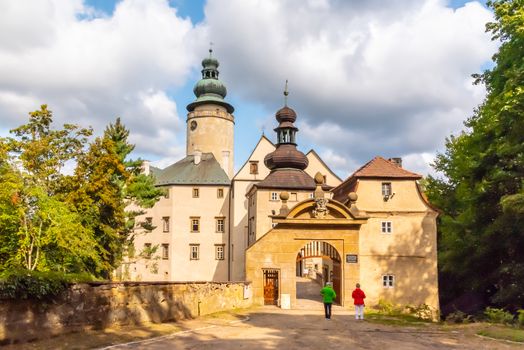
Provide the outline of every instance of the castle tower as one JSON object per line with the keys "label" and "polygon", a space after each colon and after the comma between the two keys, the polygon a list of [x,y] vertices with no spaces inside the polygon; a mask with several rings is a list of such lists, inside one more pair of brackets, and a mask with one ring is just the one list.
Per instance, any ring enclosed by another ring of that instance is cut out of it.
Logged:
{"label": "castle tower", "polygon": [[219,64],[218,60],[212,57],[212,49],[209,49],[209,57],[202,60],[202,79],[197,82],[193,90],[197,99],[187,106],[188,113],[186,122],[187,136],[186,155],[192,155],[196,152],[213,153],[219,163],[230,179],[234,176],[234,118],[233,113],[235,108],[224,100],[227,93],[225,85],[218,79],[219,73],[218,68]]}

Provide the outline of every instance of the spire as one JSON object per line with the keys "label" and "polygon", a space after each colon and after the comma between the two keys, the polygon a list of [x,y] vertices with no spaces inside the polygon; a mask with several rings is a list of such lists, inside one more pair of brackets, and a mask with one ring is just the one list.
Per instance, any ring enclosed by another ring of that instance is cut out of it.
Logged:
{"label": "spire", "polygon": [[284,96],[284,103],[287,108],[287,101],[289,93],[288,90],[288,81],[286,78],[284,93],[283,92]]}

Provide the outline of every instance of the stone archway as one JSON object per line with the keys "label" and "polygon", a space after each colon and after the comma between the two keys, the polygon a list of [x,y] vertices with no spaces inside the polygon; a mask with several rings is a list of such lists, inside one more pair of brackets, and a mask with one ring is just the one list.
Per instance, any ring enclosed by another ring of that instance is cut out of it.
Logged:
{"label": "stone archway", "polygon": [[337,295],[335,302],[341,304],[343,291],[342,286],[342,270],[341,257],[336,248],[327,242],[318,240],[314,240],[305,244],[300,250],[297,255],[296,262],[297,269],[296,274],[297,278],[296,285],[296,299],[304,299],[319,300],[318,290],[327,282],[332,282],[335,291]]}
{"label": "stone archway", "polygon": [[345,261],[346,255],[358,255],[359,245],[359,233],[361,225],[367,222],[367,216],[363,213],[359,212],[354,205],[348,208],[343,204],[332,199],[316,198],[301,202],[283,215],[286,208],[284,203],[280,214],[272,217],[275,227],[264,234],[246,250],[246,278],[252,282],[253,294],[253,300],[255,304],[264,304],[264,271],[271,269],[279,271],[279,294],[276,304],[281,306],[294,308],[296,303],[297,256],[302,248],[307,244],[314,241],[324,242],[332,246],[337,253],[340,269],[337,273],[340,277],[340,305],[350,304],[351,293],[345,290],[359,281],[360,275],[359,264]]}

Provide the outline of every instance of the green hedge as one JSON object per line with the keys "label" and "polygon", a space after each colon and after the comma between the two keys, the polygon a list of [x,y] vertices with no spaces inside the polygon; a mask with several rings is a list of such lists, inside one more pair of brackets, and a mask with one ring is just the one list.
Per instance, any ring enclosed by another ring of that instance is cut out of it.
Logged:
{"label": "green hedge", "polygon": [[68,287],[69,284],[74,283],[89,282],[94,280],[92,276],[86,273],[76,274],[67,274],[60,272],[48,271],[50,272],[43,272],[24,270],[13,270],[0,273],[0,299],[41,299],[57,295]]}

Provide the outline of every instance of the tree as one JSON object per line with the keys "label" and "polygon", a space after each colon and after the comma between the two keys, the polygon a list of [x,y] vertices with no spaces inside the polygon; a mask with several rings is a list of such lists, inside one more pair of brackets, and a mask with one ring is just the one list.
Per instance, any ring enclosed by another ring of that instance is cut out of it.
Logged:
{"label": "tree", "polygon": [[495,11],[495,22],[487,24],[487,30],[493,34],[493,40],[500,40],[501,45],[494,57],[495,67],[475,76],[477,83],[483,83],[487,90],[487,98],[475,111],[474,115],[465,122],[466,130],[459,135],[447,139],[445,153],[437,156],[434,168],[443,173],[445,178],[430,178],[428,182],[428,194],[432,202],[443,210],[439,227],[439,262],[441,273],[442,300],[444,304],[463,293],[474,292],[482,296],[486,304],[515,308],[524,306],[524,222],[524,0],[500,0],[487,2]]}
{"label": "tree", "polygon": [[[120,264],[129,236],[133,231],[135,226],[134,218],[142,212],[140,208],[147,208],[153,206],[163,193],[160,189],[156,188],[152,177],[141,174],[141,160],[131,160],[127,158],[135,147],[127,142],[129,133],[118,117],[116,122],[107,127],[103,136],[96,139],[91,145],[87,153],[79,159],[78,166],[75,173],[75,182],[78,187],[71,194],[71,200],[82,214],[85,225],[93,229],[95,238],[98,243],[99,254],[103,260],[103,269],[97,272],[107,279],[114,269]],[[138,209],[126,211],[126,208],[134,205]]]}

